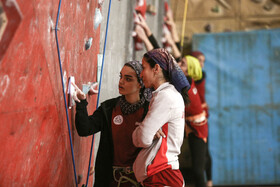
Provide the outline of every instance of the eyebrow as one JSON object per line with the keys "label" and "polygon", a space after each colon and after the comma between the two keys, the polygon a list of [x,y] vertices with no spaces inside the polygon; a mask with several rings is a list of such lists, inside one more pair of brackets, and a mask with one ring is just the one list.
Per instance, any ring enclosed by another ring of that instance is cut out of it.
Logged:
{"label": "eyebrow", "polygon": [[[135,76],[129,75],[124,75],[124,77],[128,77],[131,78],[135,77],[136,78]],[[120,75],[122,75],[121,72]]]}
{"label": "eyebrow", "polygon": [[133,78],[134,76],[129,75],[125,75],[123,76]]}

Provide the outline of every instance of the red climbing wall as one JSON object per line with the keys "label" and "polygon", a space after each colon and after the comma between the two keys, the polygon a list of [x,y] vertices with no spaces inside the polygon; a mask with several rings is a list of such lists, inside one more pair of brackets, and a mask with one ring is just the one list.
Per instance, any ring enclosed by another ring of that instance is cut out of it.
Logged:
{"label": "red climbing wall", "polygon": [[[6,18],[5,24],[1,24],[0,33],[0,121],[0,186],[75,186],[75,182],[72,161],[62,89],[54,30],[59,2],[54,0],[45,1],[1,0],[2,11],[1,15]],[[94,1],[87,1],[70,0],[62,1],[60,13],[58,37],[60,47],[62,67],[65,80],[70,76],[74,76],[79,87],[84,83],[91,81],[96,81],[97,71],[97,55],[99,51],[99,28],[94,29],[93,23],[95,10],[98,2]],[[85,138],[79,138],[74,127],[74,108],[69,113],[77,174],[83,178],[79,185],[85,183],[87,172],[91,137]],[[96,96],[90,96],[89,101],[89,112],[91,113],[95,110]],[[85,50],[84,44],[92,36],[93,44],[89,50]]]}

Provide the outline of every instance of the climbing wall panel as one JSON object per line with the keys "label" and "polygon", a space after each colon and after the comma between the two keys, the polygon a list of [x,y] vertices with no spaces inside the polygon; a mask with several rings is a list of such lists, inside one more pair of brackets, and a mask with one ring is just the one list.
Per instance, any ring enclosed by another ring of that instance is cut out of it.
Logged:
{"label": "climbing wall panel", "polygon": [[[185,27],[186,32],[184,36],[186,40],[187,43],[190,43],[193,35],[197,33],[205,33],[207,29],[210,32],[216,33],[221,32],[226,32],[236,30],[238,30],[239,26],[239,24],[238,20],[234,19],[225,19],[213,20],[210,22],[207,20],[202,19],[200,20],[186,21],[186,29]],[[178,24],[177,29],[181,31],[182,29],[182,22],[178,22]]]}
{"label": "climbing wall panel", "polygon": [[[0,0],[7,19],[7,27],[3,30],[0,42],[1,46],[0,69],[0,118],[1,122],[0,131],[0,180],[0,186],[74,186],[75,182],[70,147],[59,66],[54,30],[59,1],[32,1],[32,2]],[[100,28],[94,29],[94,15],[98,1],[72,1],[62,1],[58,29],[58,35],[63,73],[63,80],[66,86],[68,76],[74,76],[79,87],[84,83],[96,81],[97,73],[97,55],[99,51]],[[80,180],[80,184],[85,183],[87,172],[91,138],[79,138],[74,126],[74,119],[75,109],[68,109],[69,115],[77,174]],[[95,110],[96,96],[88,97],[89,105],[88,109],[90,114]],[[93,38],[91,49],[85,50],[85,43],[89,38]],[[6,43],[4,51],[2,42]],[[89,185],[93,184],[91,177]],[[10,23],[15,25],[9,28]],[[19,13],[11,16],[14,12]],[[14,7],[13,12],[10,7]],[[5,33],[14,33],[9,35]]]}
{"label": "climbing wall panel", "polygon": [[171,0],[171,3],[174,14],[174,17],[179,34],[181,35],[185,2],[188,2],[187,18],[186,19],[187,23],[185,29],[184,35],[186,36],[185,41],[184,39],[186,45],[191,43],[192,35],[195,33],[212,33],[234,31],[247,31],[261,29],[271,29],[280,27],[280,0],[210,0],[206,1],[202,0]]}

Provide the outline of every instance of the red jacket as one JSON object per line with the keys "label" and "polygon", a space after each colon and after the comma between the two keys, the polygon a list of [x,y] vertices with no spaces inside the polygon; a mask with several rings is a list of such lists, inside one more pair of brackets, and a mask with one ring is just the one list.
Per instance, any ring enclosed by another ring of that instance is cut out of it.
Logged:
{"label": "red jacket", "polygon": [[[202,138],[207,138],[208,136],[208,126],[207,122],[206,113],[203,109],[201,105],[201,101],[199,96],[198,91],[193,80],[191,80],[191,87],[188,92],[190,103],[187,107],[186,105],[185,114],[187,124],[195,134],[197,137]],[[187,130],[187,135],[190,131]]]}
{"label": "red jacket", "polygon": [[206,103],[205,96],[205,89],[206,75],[204,71],[203,72],[203,76],[201,80],[195,81],[195,85],[198,91],[201,102],[201,104],[204,111],[205,109],[207,119],[209,117],[208,108],[207,101]]}

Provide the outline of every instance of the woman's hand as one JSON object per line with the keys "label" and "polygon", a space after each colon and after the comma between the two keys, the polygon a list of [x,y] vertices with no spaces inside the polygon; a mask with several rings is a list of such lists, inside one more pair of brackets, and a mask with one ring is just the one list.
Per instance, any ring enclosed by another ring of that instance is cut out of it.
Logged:
{"label": "woman's hand", "polygon": [[141,14],[137,14],[138,18],[139,18],[135,23],[143,28],[147,36],[149,37],[152,33],[144,18],[143,18]]}
{"label": "woman's hand", "polygon": [[161,129],[159,129],[154,136],[154,139],[158,138],[159,139],[161,137],[165,138],[166,136]]}
{"label": "woman's hand", "polygon": [[173,11],[172,13],[171,9],[169,9],[166,14],[166,18],[167,18],[165,21],[165,23],[171,26],[174,26],[175,24],[173,17]]}
{"label": "woman's hand", "polygon": [[147,39],[147,36],[144,30],[140,25],[136,25],[135,30],[136,33],[139,38],[144,41]]}
{"label": "woman's hand", "polygon": [[83,93],[82,90],[80,90],[76,84],[72,82],[71,83],[75,88],[75,93],[73,94],[73,98],[76,102],[80,102],[80,100],[85,100],[86,98],[86,94]]}
{"label": "woman's hand", "polygon": [[147,35],[146,34],[144,30],[140,25],[136,25],[135,27],[135,31],[134,29],[136,35],[143,41],[148,52],[149,51],[153,49],[153,46],[149,40]]}

